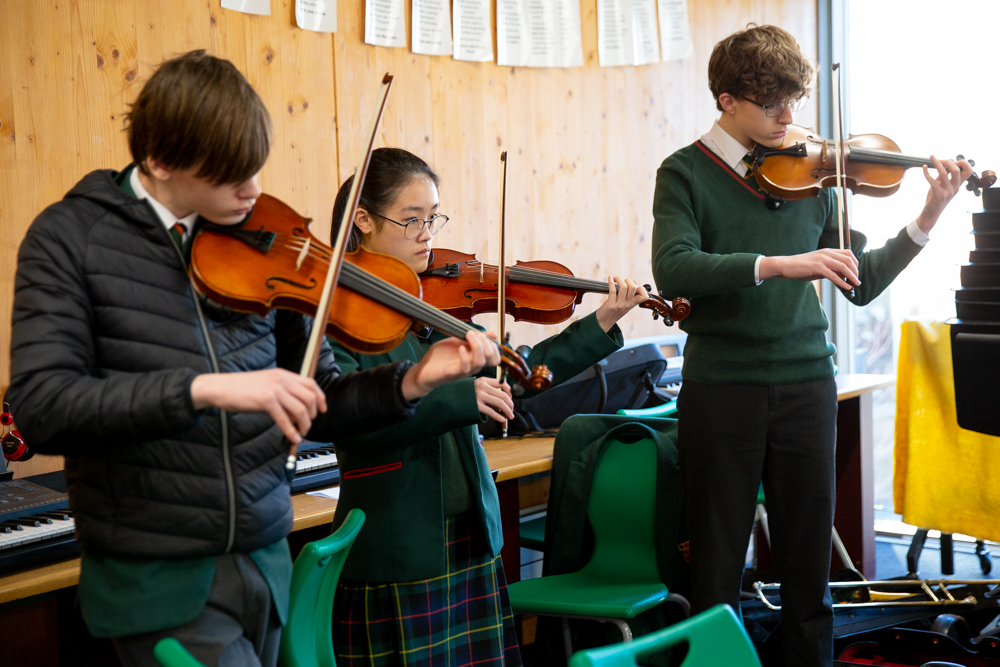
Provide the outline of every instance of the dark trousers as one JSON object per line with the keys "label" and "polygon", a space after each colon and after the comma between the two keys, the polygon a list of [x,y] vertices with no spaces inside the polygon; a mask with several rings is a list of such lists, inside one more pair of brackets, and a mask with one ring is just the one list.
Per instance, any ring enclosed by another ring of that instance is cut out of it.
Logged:
{"label": "dark trousers", "polygon": [[128,667],[160,667],[152,653],[156,643],[166,637],[174,637],[196,658],[206,665],[213,667],[274,667],[277,663],[281,626],[265,579],[247,553],[219,555],[211,589],[204,609],[192,622],[179,627],[115,639],[114,644],[122,664]]}
{"label": "dark trousers", "polygon": [[772,554],[781,586],[782,626],[784,666],[832,665],[833,616],[828,585],[835,500],[835,445],[838,402],[835,383],[832,379],[787,385],[718,385],[684,381],[679,398],[679,453],[689,515],[693,614],[725,602],[738,610],[747,547],[752,528],[759,482],[763,482],[769,521]]}

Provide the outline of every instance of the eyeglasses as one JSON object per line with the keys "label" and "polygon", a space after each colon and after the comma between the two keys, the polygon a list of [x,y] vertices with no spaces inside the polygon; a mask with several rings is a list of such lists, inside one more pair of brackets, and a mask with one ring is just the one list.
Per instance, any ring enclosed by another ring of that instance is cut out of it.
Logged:
{"label": "eyeglasses", "polygon": [[747,98],[742,98],[760,107],[764,110],[766,117],[777,117],[782,115],[787,107],[793,112],[797,112],[802,110],[808,102],[809,97],[803,97],[793,101],[781,103],[762,104],[754,100]]}
{"label": "eyeglasses", "polygon": [[400,226],[404,227],[404,234],[405,238],[410,239],[416,238],[426,226],[432,236],[440,232],[449,220],[448,216],[440,213],[433,215],[430,219],[426,220],[414,217],[409,219],[405,222],[399,222],[386,217],[377,213],[370,213],[373,215]]}

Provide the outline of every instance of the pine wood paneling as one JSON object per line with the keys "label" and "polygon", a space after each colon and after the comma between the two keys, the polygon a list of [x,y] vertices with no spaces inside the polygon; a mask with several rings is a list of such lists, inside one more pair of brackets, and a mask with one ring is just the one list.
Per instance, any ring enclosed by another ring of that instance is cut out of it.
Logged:
{"label": "pine wood paneling", "polygon": [[[377,144],[403,147],[427,158],[442,176],[441,204],[453,220],[435,243],[496,260],[502,171],[499,152],[508,150],[508,258],[558,260],[582,277],[602,279],[610,272],[649,282],[651,206],[656,168],[665,156],[704,133],[717,115],[706,84],[707,59],[716,41],[751,21],[777,23],[794,33],[807,53],[816,53],[816,3],[802,0],[700,0],[689,2],[695,56],[684,61],[623,68],[598,68],[595,0],[580,0],[585,67],[570,69],[509,68],[364,45],[364,0],[340,0],[336,35],[303,32],[294,26],[294,0],[272,0],[270,18],[223,10],[217,0],[0,0],[0,144],[0,388],[10,382],[9,337],[17,247],[34,215],[63,195],[84,173],[97,168],[120,168],[129,162],[122,116],[148,76],[163,59],[200,47],[232,60],[260,92],[274,119],[274,149],[261,177],[263,188],[314,219],[315,234],[327,239],[335,190],[356,164],[380,77],[388,70],[396,76]],[[665,332],[645,311],[635,311],[621,322],[627,337]],[[514,344],[538,342],[558,329],[520,323],[512,326]],[[59,460],[36,459],[17,470],[25,475],[59,466]],[[590,294],[578,309],[578,317],[593,311],[602,299]],[[805,124],[813,122],[811,110],[798,119]]]}

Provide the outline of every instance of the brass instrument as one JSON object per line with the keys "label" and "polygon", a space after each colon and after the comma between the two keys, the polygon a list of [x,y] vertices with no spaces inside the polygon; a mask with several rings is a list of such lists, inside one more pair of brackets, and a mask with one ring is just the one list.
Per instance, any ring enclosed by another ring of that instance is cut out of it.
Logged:
{"label": "brass instrument", "polygon": [[[830,589],[868,588],[861,593],[868,596],[868,601],[833,603],[833,609],[871,607],[960,606],[971,607],[977,605],[977,598],[971,594],[962,599],[955,599],[948,586],[971,585],[1000,586],[1000,580],[964,580],[942,579],[926,580],[904,579],[902,580],[856,581],[829,582]],[[780,583],[766,584],[762,582],[757,582],[752,585],[756,595],[770,610],[780,611],[782,606],[773,604],[764,591],[780,589]],[[917,590],[903,591],[877,591],[870,588],[876,586],[883,588],[908,588]],[[918,601],[902,599],[921,594],[925,595],[930,599]]]}

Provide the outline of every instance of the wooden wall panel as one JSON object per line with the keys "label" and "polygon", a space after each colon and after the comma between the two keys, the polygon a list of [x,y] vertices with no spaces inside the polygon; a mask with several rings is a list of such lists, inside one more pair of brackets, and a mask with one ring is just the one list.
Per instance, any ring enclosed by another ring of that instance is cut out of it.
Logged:
{"label": "wooden wall panel", "polygon": [[[585,67],[569,69],[508,68],[364,45],[364,0],[340,0],[336,35],[303,32],[294,26],[294,0],[272,0],[269,18],[222,10],[218,0],[0,0],[0,144],[0,392],[10,380],[9,335],[17,247],[33,217],[93,168],[120,168],[129,162],[122,117],[143,83],[162,60],[198,47],[231,60],[260,92],[272,115],[275,132],[273,152],[261,175],[263,188],[314,219],[315,234],[328,239],[333,200],[339,183],[354,171],[380,77],[388,70],[396,76],[377,144],[403,147],[425,157],[442,176],[441,206],[454,220],[435,243],[496,260],[502,172],[499,153],[508,150],[508,258],[559,260],[582,277],[601,279],[609,272],[649,281],[651,206],[656,168],[665,156],[706,132],[717,115],[705,81],[709,53],[719,39],[752,21],[778,23],[793,33],[808,54],[816,53],[816,5],[812,0],[700,0],[688,2],[695,55],[685,61],[621,68],[598,67],[595,0],[580,0]],[[667,331],[638,310],[621,322],[627,337]],[[518,323],[512,327],[515,344],[535,343],[558,329]],[[19,474],[31,474],[60,464],[36,459],[20,467]],[[602,300],[591,294],[578,309],[578,317],[593,311]],[[810,109],[798,119],[810,125],[814,116]]]}

